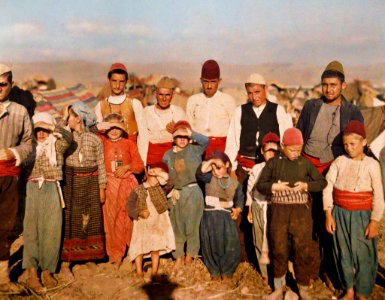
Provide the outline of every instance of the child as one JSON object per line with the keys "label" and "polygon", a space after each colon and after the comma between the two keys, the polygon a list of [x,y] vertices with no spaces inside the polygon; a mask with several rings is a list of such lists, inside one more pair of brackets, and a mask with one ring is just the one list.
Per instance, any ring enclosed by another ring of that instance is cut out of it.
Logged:
{"label": "child", "polygon": [[65,202],[64,237],[61,256],[62,261],[61,276],[68,280],[74,278],[69,268],[69,263],[75,261],[85,261],[105,258],[105,244],[101,203],[105,202],[105,191],[107,180],[104,162],[104,152],[102,142],[98,136],[90,131],[90,128],[94,126],[96,122],[96,117],[93,111],[83,102],[79,101],[65,108],[68,125],[73,132],[73,141],[66,153],[65,168],[65,180],[63,189]]}
{"label": "child", "polygon": [[208,160],[203,162],[201,166],[197,171],[197,178],[201,180],[205,183],[205,206],[200,229],[202,252],[203,259],[210,273],[212,280],[217,281],[231,278],[241,260],[240,247],[240,242],[235,222],[242,210],[244,205],[244,197],[242,192],[242,188],[238,181],[230,177],[231,167],[231,163],[227,155],[220,151],[214,151],[209,154]]}
{"label": "child", "polygon": [[332,163],[326,177],[328,184],[323,193],[323,204],[326,216],[326,230],[333,235],[333,249],[335,260],[338,270],[338,274],[346,292],[342,299],[354,299],[354,293],[358,299],[365,299],[370,295],[376,279],[377,269],[377,246],[378,224],[382,217],[384,208],[384,198],[381,180],[381,173],[379,163],[374,159],[365,155],[364,148],[367,143],[364,125],[358,121],[354,120],[349,122],[344,131],[343,138],[344,147],[347,154],[339,157]]}
{"label": "child", "polygon": [[138,276],[143,277],[143,271],[142,267],[143,261],[143,257],[147,257],[151,256],[152,264],[152,279],[156,281],[159,264],[159,256],[163,254],[168,253],[175,249],[175,239],[171,223],[169,218],[167,198],[166,199],[167,187],[163,190],[161,186],[165,186],[169,175],[160,168],[153,168],[148,171],[146,175],[146,181],[132,191],[127,202],[127,212],[134,220],[132,239],[131,245],[128,253],[130,261],[135,260],[136,270]]}
{"label": "child", "polygon": [[[191,125],[186,121],[179,121],[174,125],[173,136],[174,145],[173,149],[166,152],[163,158],[163,162],[168,166],[170,178],[174,185],[174,188],[171,193],[172,197],[172,202],[170,212],[170,217],[175,235],[176,245],[176,250],[172,253],[176,260],[174,272],[177,272],[184,263],[189,264],[192,262],[192,258],[197,255],[200,247],[199,232],[199,227],[203,211],[203,195],[201,190],[196,182],[196,171],[202,160],[202,155],[207,147],[208,143],[208,138],[200,134],[191,131]],[[186,256],[185,258],[184,246],[186,242]],[[189,143],[194,140],[197,143]]]}
{"label": "child", "polygon": [[271,198],[269,229],[270,254],[272,261],[274,276],[274,286],[275,290],[267,299],[281,299],[283,295],[283,289],[286,284],[285,280],[288,264],[289,251],[288,240],[290,235],[292,242],[295,275],[299,290],[302,299],[311,299],[308,293],[311,271],[311,263],[317,253],[313,251],[315,247],[312,237],[312,219],[309,192],[321,191],[326,185],[326,181],[313,165],[305,158],[300,155],[304,144],[302,134],[297,128],[289,128],[284,132],[282,146],[283,155],[277,156],[269,160],[263,170],[257,183],[257,188],[259,192]]}
{"label": "child", "polygon": [[126,205],[126,201],[131,192],[138,184],[134,174],[139,174],[143,169],[144,165],[138,151],[136,144],[132,141],[128,139],[123,117],[116,113],[111,113],[106,116],[104,122],[109,126],[101,137],[104,147],[104,157],[107,175],[106,201],[103,206],[104,226],[106,237],[106,249],[110,263],[114,264],[116,268],[119,268],[127,247],[130,243],[132,232],[132,222],[125,209]]}
{"label": "child", "polygon": [[37,270],[41,267],[41,281],[46,288],[51,288],[57,286],[57,281],[52,275],[56,269],[59,258],[61,240],[62,218],[62,209],[64,203],[59,183],[63,176],[62,168],[63,166],[63,155],[69,146],[72,140],[72,134],[63,128],[55,126],[55,119],[49,114],[44,112],[35,114],[32,119],[34,126],[34,133],[36,141],[36,150],[27,161],[27,169],[31,168],[27,184],[27,192],[25,213],[24,220],[24,231],[23,268],[26,269],[26,283],[28,287],[38,292],[42,291],[43,287],[39,281]]}
{"label": "child", "polygon": [[259,193],[255,187],[255,184],[259,177],[267,161],[274,157],[279,150],[280,139],[276,134],[269,132],[263,137],[262,142],[261,152],[265,160],[266,161],[255,165],[250,172],[247,189],[247,198],[246,205],[248,208],[248,213],[247,218],[249,222],[253,224],[253,237],[256,254],[262,276],[265,282],[268,283],[268,275],[267,266],[270,262],[267,235],[267,213],[269,201],[265,196]]}

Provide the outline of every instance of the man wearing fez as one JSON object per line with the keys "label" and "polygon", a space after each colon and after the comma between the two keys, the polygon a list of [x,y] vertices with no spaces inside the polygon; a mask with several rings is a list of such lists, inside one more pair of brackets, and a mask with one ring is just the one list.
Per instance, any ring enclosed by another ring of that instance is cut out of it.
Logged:
{"label": "man wearing fez", "polygon": [[209,145],[206,151],[206,159],[213,150],[225,151],[226,138],[231,119],[236,106],[235,101],[232,96],[217,90],[221,81],[220,72],[220,68],[218,64],[215,60],[210,59],[203,64],[200,77],[203,92],[191,96],[188,100],[186,110],[187,118],[192,127],[192,130],[209,137]]}
{"label": "man wearing fez", "polygon": [[13,228],[16,222],[19,200],[19,192],[18,179],[20,175],[20,165],[28,156],[32,150],[32,128],[30,118],[25,107],[9,100],[9,96],[12,86],[12,72],[10,68],[4,65],[0,64],[0,221],[0,292],[15,291],[17,287],[9,280],[8,262],[10,255],[11,237]]}

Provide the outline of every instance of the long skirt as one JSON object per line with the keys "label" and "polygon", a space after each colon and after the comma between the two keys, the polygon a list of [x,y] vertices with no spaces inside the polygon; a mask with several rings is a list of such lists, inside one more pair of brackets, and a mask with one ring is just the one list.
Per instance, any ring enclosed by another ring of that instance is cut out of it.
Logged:
{"label": "long skirt", "polygon": [[66,208],[64,210],[65,217],[64,222],[64,238],[61,259],[66,262],[73,261],[92,260],[105,258],[105,243],[103,225],[102,208],[101,208],[98,178],[97,171],[97,167],[84,167],[74,168],[66,167],[65,174],[65,181],[63,189]]}
{"label": "long skirt", "polygon": [[40,267],[43,271],[47,270],[53,273],[55,272],[59,258],[61,240],[62,222],[62,210],[57,182],[44,182],[39,190],[38,182],[27,182],[27,189],[26,206],[24,220],[24,229],[23,234],[24,238],[23,259],[22,265],[24,269]]}
{"label": "long skirt", "polygon": [[121,261],[126,251],[126,247],[130,245],[133,225],[132,221],[127,214],[126,207],[127,198],[133,189],[139,185],[133,173],[130,173],[119,179],[112,174],[107,174],[107,178],[106,201],[103,207],[104,226],[106,235],[106,246],[107,254],[109,257],[110,262],[117,262]]}
{"label": "long skirt", "polygon": [[350,211],[334,205],[332,214],[336,223],[336,230],[333,236],[333,251],[339,277],[345,289],[355,288],[357,293],[362,295],[369,296],[374,286],[377,272],[377,265],[378,261],[377,250],[377,238],[369,239],[365,238],[365,230],[370,221],[371,211],[362,210]]}
{"label": "long skirt", "polygon": [[175,250],[175,239],[174,234],[170,220],[168,211],[159,214],[148,196],[146,200],[147,207],[150,213],[147,219],[134,220],[132,239],[131,245],[129,249],[129,257],[130,261],[134,260],[139,255],[144,255],[144,257],[149,257],[152,251],[159,251],[160,256]]}
{"label": "long skirt", "polygon": [[202,217],[200,230],[201,240],[201,249],[204,262],[212,276],[218,276],[223,275],[232,276],[241,260],[240,255],[240,243],[235,221],[231,220],[230,211],[218,210],[209,211],[205,210]]}

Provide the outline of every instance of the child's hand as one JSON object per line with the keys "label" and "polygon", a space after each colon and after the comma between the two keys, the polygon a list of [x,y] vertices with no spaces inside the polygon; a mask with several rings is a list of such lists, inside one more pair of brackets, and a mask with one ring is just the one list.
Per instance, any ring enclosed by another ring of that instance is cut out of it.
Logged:
{"label": "child's hand", "polygon": [[173,120],[166,125],[166,130],[170,133],[172,134],[174,129],[175,122]]}
{"label": "child's hand", "polygon": [[365,235],[367,239],[371,239],[377,236],[378,236],[378,223],[376,221],[372,220],[371,220],[368,225],[365,231]]}
{"label": "child's hand", "polygon": [[174,189],[172,189],[170,193],[167,196],[167,197],[172,199],[173,204],[176,205],[176,204],[180,197],[180,194],[178,190]]}
{"label": "child's hand", "polygon": [[147,209],[140,211],[138,215],[140,215],[138,216],[144,219],[147,219],[149,217],[150,213]]}
{"label": "child's hand", "polygon": [[104,188],[100,188],[100,202],[103,203],[105,202],[106,198],[105,190]]}
{"label": "child's hand", "polygon": [[128,165],[125,165],[117,167],[116,171],[114,172],[114,176],[118,178],[122,177],[130,170],[130,166]]}
{"label": "child's hand", "polygon": [[241,208],[237,207],[238,208],[232,208],[231,216],[232,220],[237,220],[239,215],[241,212],[242,211]]}
{"label": "child's hand", "polygon": [[248,211],[247,218],[248,222],[252,224],[253,223],[252,214],[251,206],[248,206]]}
{"label": "child's hand", "polygon": [[308,184],[304,182],[299,181],[294,183],[294,187],[291,189],[294,191],[303,191],[307,192],[308,186]]}
{"label": "child's hand", "polygon": [[333,235],[336,229],[336,226],[335,221],[330,211],[326,211],[325,214],[326,214],[326,218],[325,225],[327,232]]}
{"label": "child's hand", "polygon": [[290,190],[291,188],[289,186],[289,182],[281,182],[279,179],[278,182],[273,184],[272,186],[272,190],[273,192],[277,191],[281,191]]}

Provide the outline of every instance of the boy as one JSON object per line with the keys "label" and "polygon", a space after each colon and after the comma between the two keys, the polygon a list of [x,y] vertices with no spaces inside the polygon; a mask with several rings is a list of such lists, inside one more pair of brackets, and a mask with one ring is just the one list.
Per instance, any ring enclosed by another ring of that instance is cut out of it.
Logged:
{"label": "boy", "polygon": [[374,159],[365,155],[364,148],[367,144],[364,123],[354,120],[349,122],[344,131],[343,140],[344,147],[347,154],[339,157],[333,162],[326,177],[328,183],[323,193],[323,204],[326,216],[326,230],[333,235],[333,249],[335,261],[339,272],[340,279],[345,289],[345,295],[342,299],[354,299],[354,288],[357,299],[366,299],[370,294],[375,283],[377,268],[377,245],[378,223],[382,218],[384,207],[384,198],[381,180],[380,164]]}
{"label": "boy", "polygon": [[[192,260],[198,253],[200,247],[199,230],[200,223],[203,212],[203,195],[201,190],[196,181],[196,171],[202,160],[202,156],[208,145],[208,138],[200,134],[191,131],[191,125],[186,121],[178,121],[174,126],[173,136],[174,144],[173,148],[164,154],[163,161],[168,167],[170,179],[174,183],[174,188],[171,192],[173,205],[171,205],[170,213],[170,217],[175,236],[176,248],[173,254],[176,259],[175,272],[185,263],[190,264]],[[184,251],[184,245],[186,242],[186,258]],[[190,143],[193,139],[196,143]]]}
{"label": "boy", "polygon": [[297,128],[289,128],[284,132],[282,143],[282,154],[271,159],[266,164],[257,183],[257,188],[259,192],[270,197],[271,201],[271,209],[269,229],[269,239],[271,247],[270,251],[274,274],[274,286],[275,290],[267,299],[281,299],[283,295],[283,289],[286,284],[285,278],[288,264],[289,251],[288,240],[290,235],[293,241],[292,245],[294,254],[294,270],[300,293],[301,299],[311,299],[308,292],[311,270],[311,263],[315,256],[312,235],[312,219],[309,192],[321,191],[326,185],[326,180],[309,161],[301,156],[303,141],[302,133]]}

